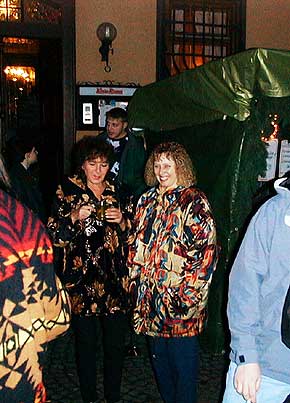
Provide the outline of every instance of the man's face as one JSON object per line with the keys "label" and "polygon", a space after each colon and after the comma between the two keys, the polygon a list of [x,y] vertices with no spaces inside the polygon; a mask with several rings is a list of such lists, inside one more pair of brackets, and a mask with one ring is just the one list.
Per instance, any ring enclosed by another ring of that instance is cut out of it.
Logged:
{"label": "man's face", "polygon": [[109,117],[107,119],[107,123],[106,127],[109,138],[114,139],[120,139],[126,136],[126,130],[128,123],[121,120],[122,119],[117,119]]}
{"label": "man's face", "polygon": [[29,165],[35,164],[38,160],[38,152],[34,146],[31,151],[25,154],[25,156],[28,160],[29,161]]}

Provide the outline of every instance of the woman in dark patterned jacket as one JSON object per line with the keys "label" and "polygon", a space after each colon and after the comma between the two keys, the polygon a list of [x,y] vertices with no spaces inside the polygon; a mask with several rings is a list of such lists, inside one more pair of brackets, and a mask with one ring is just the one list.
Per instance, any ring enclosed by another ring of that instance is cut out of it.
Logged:
{"label": "woman in dark patterned jacket", "polygon": [[198,371],[198,360],[199,352],[197,335],[203,330],[206,320],[206,307],[209,288],[217,260],[217,249],[215,223],[207,198],[195,185],[195,175],[191,161],[183,146],[177,143],[171,142],[160,144],[154,149],[146,164],[145,175],[146,184],[153,187],[141,196],[138,202],[135,218],[136,229],[129,252],[130,288],[135,301],[134,318],[134,326],[136,333],[147,334],[153,366],[162,398],[167,403],[195,403]]}
{"label": "woman in dark patterned jacket", "polygon": [[82,397],[85,402],[92,402],[97,400],[96,389],[96,357],[99,347],[100,329],[103,333],[104,367],[104,392],[106,401],[110,403],[117,402],[120,398],[120,391],[124,354],[124,346],[127,327],[128,295],[126,290],[128,280],[125,255],[122,239],[130,221],[121,211],[118,198],[114,190],[114,186],[105,180],[114,157],[112,147],[107,143],[95,137],[85,136],[76,144],[74,152],[76,171],[75,175],[66,179],[63,185],[58,187],[56,200],[52,215],[48,221],[48,229],[52,237],[55,248],[63,251],[63,264],[59,274],[70,296],[73,316],[72,325],[75,334],[77,366]]}

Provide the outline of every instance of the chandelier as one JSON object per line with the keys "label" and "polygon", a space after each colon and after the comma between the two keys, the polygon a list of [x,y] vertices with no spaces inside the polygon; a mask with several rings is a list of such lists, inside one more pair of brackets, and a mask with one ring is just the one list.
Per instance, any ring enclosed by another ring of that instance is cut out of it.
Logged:
{"label": "chandelier", "polygon": [[19,81],[29,83],[33,85],[34,85],[35,81],[35,70],[33,67],[23,66],[6,66],[4,70],[4,72],[6,75],[7,80],[14,81]]}

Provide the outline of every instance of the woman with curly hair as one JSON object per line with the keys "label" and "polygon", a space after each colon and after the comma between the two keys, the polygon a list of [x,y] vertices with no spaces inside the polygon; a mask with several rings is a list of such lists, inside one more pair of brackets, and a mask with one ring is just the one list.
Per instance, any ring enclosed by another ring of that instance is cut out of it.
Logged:
{"label": "woman with curly hair", "polygon": [[138,202],[135,218],[135,233],[131,241],[128,261],[130,282],[130,291],[134,300],[133,322],[136,333],[147,335],[152,363],[161,396],[166,403],[193,403],[197,401],[197,386],[199,349],[197,336],[203,330],[206,319],[206,307],[209,288],[217,260],[217,249],[215,224],[207,198],[195,185],[196,178],[192,163],[184,147],[176,142],[168,142],[157,145],[149,157],[145,169],[146,184],[153,187],[141,196]]}
{"label": "woman with curly hair", "polygon": [[55,248],[63,252],[62,267],[59,274],[70,296],[72,308],[72,326],[75,334],[77,366],[82,397],[85,403],[97,401],[96,380],[97,358],[101,329],[104,355],[104,391],[106,402],[111,403],[119,401],[124,354],[124,348],[127,325],[128,296],[127,289],[128,276],[123,241],[123,234],[130,222],[125,213],[121,211],[118,197],[112,184],[106,179],[113,161],[113,149],[108,143],[91,136],[85,136],[75,145],[74,156],[75,174],[65,180],[63,185],[58,187],[53,213],[48,222],[48,228],[53,240]]}

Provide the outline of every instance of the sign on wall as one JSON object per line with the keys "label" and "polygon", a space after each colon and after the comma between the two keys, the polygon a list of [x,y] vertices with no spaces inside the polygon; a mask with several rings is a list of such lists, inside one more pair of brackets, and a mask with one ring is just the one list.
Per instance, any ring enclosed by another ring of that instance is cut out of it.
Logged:
{"label": "sign on wall", "polygon": [[116,86],[94,85],[86,84],[86,85],[77,85],[77,130],[101,130],[105,128],[106,124],[106,113],[111,109],[115,107],[127,108],[129,101],[138,87],[139,86]]}
{"label": "sign on wall", "polygon": [[[266,141],[267,145],[266,171],[264,176],[259,176],[258,179],[260,181],[268,181],[273,179],[278,176],[278,177],[282,177],[286,172],[290,170],[290,143],[286,140],[281,140],[280,144],[278,138]],[[277,163],[278,165],[278,172],[277,169]]]}

